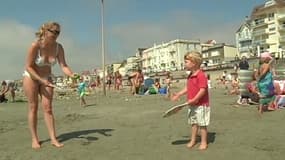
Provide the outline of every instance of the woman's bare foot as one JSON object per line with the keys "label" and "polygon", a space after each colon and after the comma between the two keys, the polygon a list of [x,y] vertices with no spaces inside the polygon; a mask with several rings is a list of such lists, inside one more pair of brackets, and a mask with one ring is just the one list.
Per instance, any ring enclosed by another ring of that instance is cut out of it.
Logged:
{"label": "woman's bare foot", "polygon": [[51,142],[52,145],[58,148],[60,148],[64,146],[64,144],[60,143],[57,141],[53,142]]}
{"label": "woman's bare foot", "polygon": [[194,147],[196,143],[191,141],[189,143],[188,142],[186,146],[190,149]]}
{"label": "woman's bare foot", "polygon": [[264,114],[263,113],[263,106],[259,106],[258,109],[259,116],[260,115]]}
{"label": "woman's bare foot", "polygon": [[206,150],[208,146],[207,144],[202,144],[199,146],[199,150]]}
{"label": "woman's bare foot", "polygon": [[35,149],[40,149],[41,147],[40,143],[37,141],[33,141],[32,144],[32,148]]}

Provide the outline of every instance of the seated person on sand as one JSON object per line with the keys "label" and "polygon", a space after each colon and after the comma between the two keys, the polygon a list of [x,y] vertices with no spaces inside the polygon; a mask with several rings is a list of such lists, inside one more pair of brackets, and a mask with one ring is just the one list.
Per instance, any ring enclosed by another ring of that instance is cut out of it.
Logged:
{"label": "seated person on sand", "polygon": [[231,84],[232,88],[229,92],[230,95],[239,95],[240,91],[239,93],[239,81],[238,76],[239,75],[235,74],[233,79],[231,80]]}
{"label": "seated person on sand", "polygon": [[242,93],[237,101],[238,104],[243,105],[248,105],[255,104],[253,105],[259,104],[259,94],[260,94],[257,87],[256,72],[256,71],[252,74],[251,78],[252,78],[251,82],[247,83],[245,87],[246,87],[245,90],[246,88],[248,92],[249,93],[245,94]]}
{"label": "seated person on sand", "polygon": [[251,82],[247,84],[247,88],[249,92],[248,96],[249,98],[248,97],[248,102],[251,104],[259,104],[259,96],[260,94],[257,87],[257,83],[255,73],[252,76],[252,80]]}
{"label": "seated person on sand", "polygon": [[[216,78],[217,83],[216,81],[216,86],[223,86],[221,87],[226,86],[225,84],[225,78],[224,80],[223,76],[219,76],[218,78]],[[228,87],[226,87],[226,88],[227,88]]]}
{"label": "seated person on sand", "polygon": [[275,93],[276,97],[275,102],[275,109],[284,108],[285,106],[285,89],[284,85],[285,81],[283,80],[274,80]]}
{"label": "seated person on sand", "polygon": [[171,81],[172,79],[169,72],[168,72],[164,81],[164,83],[166,86],[166,93],[168,98],[170,98],[170,91]]}
{"label": "seated person on sand", "polygon": [[146,95],[153,94],[158,94],[159,92],[159,90],[161,87],[159,80],[159,78],[156,78],[154,82],[154,84],[152,84],[144,94]]}

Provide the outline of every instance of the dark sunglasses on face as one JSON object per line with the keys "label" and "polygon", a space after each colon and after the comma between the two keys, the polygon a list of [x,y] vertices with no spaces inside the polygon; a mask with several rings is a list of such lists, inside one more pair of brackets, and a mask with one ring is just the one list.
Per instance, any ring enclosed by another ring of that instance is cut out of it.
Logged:
{"label": "dark sunglasses on face", "polygon": [[55,35],[59,35],[60,33],[60,31],[48,29],[47,30]]}

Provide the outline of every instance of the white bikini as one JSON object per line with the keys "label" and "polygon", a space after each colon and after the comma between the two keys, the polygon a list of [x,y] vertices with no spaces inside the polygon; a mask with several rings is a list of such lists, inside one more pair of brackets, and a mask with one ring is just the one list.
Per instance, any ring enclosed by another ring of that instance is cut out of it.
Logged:
{"label": "white bikini", "polygon": [[[51,61],[47,62],[45,61],[44,57],[41,56],[41,52],[39,48],[38,53],[37,58],[36,58],[34,63],[39,67],[51,66],[51,67],[55,65],[57,63],[57,59],[56,59],[58,55],[58,46],[59,46],[57,42],[56,49],[56,54],[54,59],[50,62]],[[23,74],[23,76],[27,76],[27,77],[31,78],[31,76],[28,71],[25,70]],[[46,77],[48,78],[51,76]]]}

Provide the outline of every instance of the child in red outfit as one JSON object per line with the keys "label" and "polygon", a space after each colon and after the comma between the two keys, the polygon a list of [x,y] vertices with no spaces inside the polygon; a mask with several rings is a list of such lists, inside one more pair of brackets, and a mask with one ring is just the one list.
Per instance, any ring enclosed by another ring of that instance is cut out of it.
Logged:
{"label": "child in red outfit", "polygon": [[189,104],[188,117],[188,122],[192,125],[191,129],[192,133],[191,135],[191,139],[187,145],[188,148],[191,148],[195,146],[198,129],[200,129],[201,135],[201,143],[199,147],[200,150],[204,150],[208,148],[207,137],[207,127],[210,121],[210,111],[207,78],[206,74],[199,68],[202,62],[202,58],[199,52],[192,51],[185,54],[184,59],[185,65],[185,69],[192,72],[187,79],[187,84],[184,89],[177,93],[174,93],[171,98],[174,101],[179,99],[179,97],[186,94],[187,96],[187,103]]}

